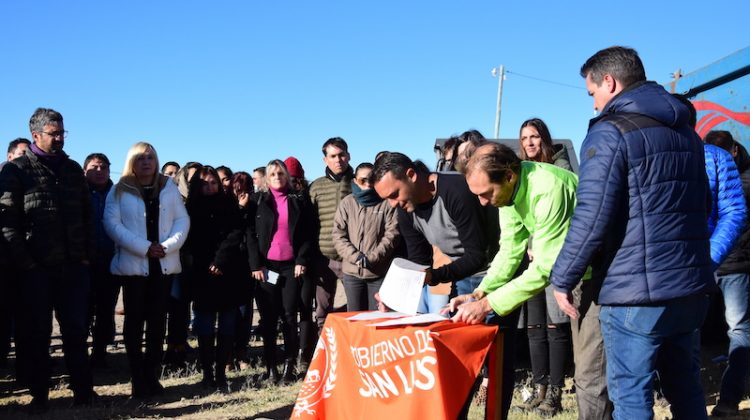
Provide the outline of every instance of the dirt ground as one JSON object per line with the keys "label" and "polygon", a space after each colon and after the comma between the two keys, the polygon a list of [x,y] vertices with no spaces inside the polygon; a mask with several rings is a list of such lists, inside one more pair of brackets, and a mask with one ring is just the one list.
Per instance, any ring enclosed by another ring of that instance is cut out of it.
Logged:
{"label": "dirt ground", "polygon": [[[114,418],[120,419],[139,418],[176,418],[199,419],[259,418],[278,419],[289,418],[298,389],[298,384],[265,388],[259,385],[258,377],[264,369],[259,362],[256,367],[229,373],[233,393],[221,394],[203,390],[199,383],[201,377],[195,366],[196,353],[192,354],[190,368],[181,372],[165,372],[162,381],[166,388],[165,395],[151,401],[137,401],[129,398],[130,390],[127,362],[121,336],[123,316],[116,315],[117,332],[116,345],[109,348],[109,369],[94,371],[95,391],[101,396],[91,408],[71,409],[72,395],[67,388],[67,378],[59,340],[55,339],[52,343],[53,377],[51,383],[50,403],[51,409],[43,415],[29,415],[26,406],[31,400],[26,390],[17,389],[13,381],[12,372],[13,354],[9,368],[0,368],[0,419],[91,419]],[[725,358],[726,344],[705,344],[702,349],[702,377],[709,413],[718,396],[721,374],[726,364]],[[563,404],[565,410],[554,418],[565,420],[577,419],[577,413],[574,393],[569,392],[573,386],[572,379],[566,381],[568,392],[564,395]],[[521,356],[517,364],[517,390],[515,398],[519,398],[521,388],[529,375],[528,361]],[[657,419],[671,418],[669,407],[657,404],[654,411]],[[509,419],[528,420],[541,418],[533,414],[525,414],[511,411]],[[739,418],[750,419],[750,400],[745,399],[742,404]],[[483,419],[483,408],[474,405],[469,415],[470,419]],[[261,347],[260,341],[251,341],[251,353],[260,359]],[[343,287],[339,287],[336,302],[337,306],[345,304]]]}

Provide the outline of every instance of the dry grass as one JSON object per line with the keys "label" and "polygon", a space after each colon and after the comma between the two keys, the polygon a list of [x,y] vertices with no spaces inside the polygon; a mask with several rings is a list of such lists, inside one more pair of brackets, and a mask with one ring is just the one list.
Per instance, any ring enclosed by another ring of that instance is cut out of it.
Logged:
{"label": "dry grass", "polygon": [[115,418],[120,419],[143,418],[226,419],[266,417],[276,419],[286,418],[290,416],[297,391],[297,385],[261,387],[256,383],[262,368],[250,369],[228,374],[233,393],[225,394],[205,390],[200,384],[201,374],[196,370],[194,360],[186,371],[166,375],[161,379],[166,391],[164,395],[148,401],[131,399],[127,365],[124,350],[120,349],[110,354],[110,369],[95,372],[94,378],[96,385],[95,390],[100,398],[91,408],[71,408],[72,394],[67,388],[67,377],[60,374],[64,369],[64,363],[59,353],[54,355],[56,376],[52,379],[54,385],[50,395],[50,410],[42,415],[30,415],[26,407],[32,398],[23,390],[14,390],[12,378],[5,376],[0,379],[0,418],[27,419],[92,419]]}
{"label": "dry grass", "polygon": [[[63,375],[65,365],[59,351],[52,356],[55,361],[53,387],[50,396],[51,409],[43,415],[29,415],[26,407],[31,397],[23,390],[16,390],[7,370],[0,370],[0,419],[97,419],[112,418],[119,419],[142,418],[223,419],[257,418],[285,419],[290,417],[298,389],[298,385],[262,387],[256,384],[263,367],[228,374],[234,393],[223,394],[205,391],[200,385],[200,373],[196,371],[194,360],[189,369],[178,374],[167,374],[162,381],[166,388],[166,394],[151,401],[137,401],[129,398],[130,389],[125,351],[121,348],[110,353],[110,369],[95,372],[96,391],[101,398],[90,408],[71,408],[72,394],[67,388],[67,377]],[[703,350],[704,361],[703,380],[708,402],[714,404],[724,363],[715,363],[710,360],[721,353],[721,348]],[[564,393],[563,398],[564,412],[553,418],[563,420],[578,419],[574,393]],[[537,420],[540,416],[511,411],[509,418],[519,420]],[[473,404],[468,418],[478,420],[483,418],[484,412],[483,408]],[[655,407],[655,419],[672,418],[668,407]],[[741,404],[741,418],[750,418],[750,401],[746,400]],[[524,366],[519,366],[518,378],[524,378],[529,374]],[[254,353],[260,353],[259,343],[254,343]],[[519,392],[515,393],[514,405],[520,402]],[[566,389],[572,388],[572,380],[568,379]]]}
{"label": "dry grass", "polygon": [[[162,381],[166,388],[166,395],[147,402],[129,399],[130,388],[127,375],[127,366],[124,350],[118,349],[110,355],[110,369],[95,373],[96,392],[100,395],[99,401],[90,408],[70,408],[73,397],[66,384],[67,377],[63,376],[64,364],[59,352],[54,355],[56,375],[53,379],[54,387],[50,394],[52,408],[43,415],[29,415],[25,406],[31,399],[25,391],[13,390],[12,380],[8,375],[0,379],[0,418],[25,419],[96,419],[113,418],[120,419],[143,418],[224,419],[241,419],[261,417],[275,419],[289,419],[297,392],[297,385],[284,386],[258,387],[255,383],[263,368],[250,369],[240,372],[233,372],[229,375],[234,393],[226,394],[205,391],[200,385],[200,373],[196,371],[194,361],[189,370],[176,374],[166,375]],[[709,368],[704,369],[704,383],[709,401],[714,400],[722,365],[709,362]],[[575,394],[565,393],[563,397],[563,412],[554,419],[567,420],[577,419]],[[509,418],[519,420],[537,420],[540,416],[511,411]],[[473,404],[468,418],[478,420],[483,418],[484,412],[482,407]],[[654,414],[657,419],[671,418],[668,407],[657,407]],[[745,400],[742,405],[741,418],[750,418],[750,401]],[[519,403],[519,392],[516,392],[514,403]],[[712,357],[713,352],[706,351],[705,358]],[[567,388],[572,387],[572,380],[568,379]],[[526,375],[526,371],[519,369],[519,375]]]}

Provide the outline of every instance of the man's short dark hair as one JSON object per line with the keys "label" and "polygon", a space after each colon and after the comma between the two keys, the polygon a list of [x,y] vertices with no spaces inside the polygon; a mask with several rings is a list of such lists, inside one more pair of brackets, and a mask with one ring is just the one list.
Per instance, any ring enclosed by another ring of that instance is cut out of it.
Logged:
{"label": "man's short dark hair", "polygon": [[101,153],[90,153],[85,159],[83,165],[83,169],[85,170],[88,164],[89,163],[93,160],[99,160],[103,162],[107,167],[111,166],[110,162],[108,158],[105,154]]}
{"label": "man's short dark hair", "polygon": [[329,146],[333,146],[342,150],[348,154],[348,146],[345,140],[339,137],[334,137],[329,139],[322,145],[322,152],[324,156],[327,156],[327,149]]}
{"label": "man's short dark hair", "polygon": [[266,168],[264,167],[258,167],[254,169],[253,172],[258,172],[263,176],[265,176],[266,170]]}
{"label": "man's short dark hair", "polygon": [[407,170],[412,169],[421,174],[429,174],[430,172],[426,165],[419,160],[413,161],[407,156],[401,153],[395,152],[385,152],[376,160],[370,176],[370,180],[372,185],[378,182],[388,173],[392,173],[395,179],[404,179]]}
{"label": "man's short dark hair", "polygon": [[14,152],[20,144],[25,144],[30,147],[31,143],[29,139],[24,138],[20,138],[20,137],[15,139],[10,142],[6,153],[10,154]]}
{"label": "man's short dark hair", "polygon": [[735,141],[733,137],[729,131],[721,130],[713,130],[706,134],[704,139],[705,143],[714,145],[719,147],[731,153],[733,153],[735,145]]}
{"label": "man's short dark hair", "polygon": [[169,162],[164,163],[161,168],[161,173],[164,173],[165,169],[170,166],[175,166],[178,171],[181,167],[177,162],[171,161],[167,161]]}
{"label": "man's short dark hair", "polygon": [[636,51],[631,48],[619,46],[614,46],[599,51],[588,59],[581,68],[580,74],[584,79],[590,74],[591,80],[597,86],[601,84],[605,74],[609,74],[621,83],[624,88],[629,86],[637,82],[646,80],[645,71],[643,64]]}
{"label": "man's short dark hair", "polygon": [[490,182],[498,184],[504,183],[506,179],[506,175],[509,170],[519,175],[521,166],[521,160],[515,152],[510,147],[496,143],[486,143],[478,148],[466,164],[465,173],[468,178],[474,171],[481,171],[486,173]]}
{"label": "man's short dark hair", "polygon": [[60,113],[52,109],[39,107],[35,111],[29,120],[29,129],[33,132],[41,132],[44,130],[44,126],[49,124],[54,125],[59,125],[63,123],[63,118]]}

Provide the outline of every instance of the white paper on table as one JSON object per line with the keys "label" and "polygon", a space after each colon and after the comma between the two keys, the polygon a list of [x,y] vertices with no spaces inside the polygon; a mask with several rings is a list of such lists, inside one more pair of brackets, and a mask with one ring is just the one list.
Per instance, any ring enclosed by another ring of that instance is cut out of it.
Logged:
{"label": "white paper on table", "polygon": [[372,324],[368,326],[383,327],[405,325],[413,325],[431,323],[448,320],[449,319],[441,315],[432,313],[422,314],[395,319],[390,320]]}
{"label": "white paper on table", "polygon": [[266,270],[266,282],[275,285],[278,281],[279,273],[270,270]]}
{"label": "white paper on table", "polygon": [[394,318],[400,318],[410,316],[404,313],[398,312],[388,312],[372,311],[368,311],[357,314],[348,318],[348,320],[355,321],[362,321],[379,319]]}
{"label": "white paper on table", "polygon": [[385,305],[394,310],[409,315],[416,315],[422,292],[424,281],[426,274],[424,270],[429,267],[417,264],[402,258],[395,258],[392,262],[379,291],[379,295],[381,300]]}

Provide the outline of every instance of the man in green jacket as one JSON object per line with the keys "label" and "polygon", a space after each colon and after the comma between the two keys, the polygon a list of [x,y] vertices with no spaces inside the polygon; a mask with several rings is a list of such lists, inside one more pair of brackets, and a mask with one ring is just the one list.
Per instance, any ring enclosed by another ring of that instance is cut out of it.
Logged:
{"label": "man in green jacket", "polygon": [[[450,310],[455,313],[453,320],[473,324],[482,322],[492,310],[501,316],[507,314],[544,289],[549,283],[549,274],[564,241],[576,201],[577,176],[573,173],[548,164],[520,160],[512,150],[506,146],[492,143],[481,146],[469,160],[465,170],[466,179],[472,193],[476,194],[483,205],[490,204],[499,208],[501,229],[500,248],[483,280],[472,294],[458,296],[450,301]],[[526,270],[518,277],[512,278],[528,249],[532,252],[533,259]],[[532,235],[534,241],[529,249],[528,244]]]}
{"label": "man in green jacket", "polygon": [[[315,211],[319,229],[318,242],[320,252],[314,265],[314,276],[316,280],[316,321],[321,329],[328,314],[333,308],[337,285],[343,277],[341,266],[341,259],[334,246],[332,235],[335,214],[340,201],[352,192],[351,183],[353,176],[353,171],[349,164],[350,157],[346,141],[338,136],[327,140],[322,146],[323,160],[326,165],[325,175],[313,181],[310,187],[309,194],[312,205]],[[310,358],[312,354],[304,355],[303,359]]]}
{"label": "man in green jacket", "polygon": [[[470,191],[478,197],[481,204],[498,207],[500,222],[500,250],[495,256],[485,277],[473,293],[458,296],[452,299],[444,312],[454,312],[453,321],[473,324],[484,322],[487,316],[493,312],[505,317],[537,293],[542,293],[549,282],[549,274],[564,241],[576,201],[577,176],[571,172],[549,164],[520,160],[513,150],[504,145],[489,143],[478,147],[463,168]],[[505,359],[503,369],[510,371],[510,375],[503,375],[503,390],[507,390],[507,395],[503,395],[504,405],[509,405],[513,387],[513,358]],[[528,250],[533,257],[527,268],[519,276],[518,271]],[[505,333],[505,348],[513,348],[514,335]],[[529,239],[533,235],[533,241],[529,247]]]}

